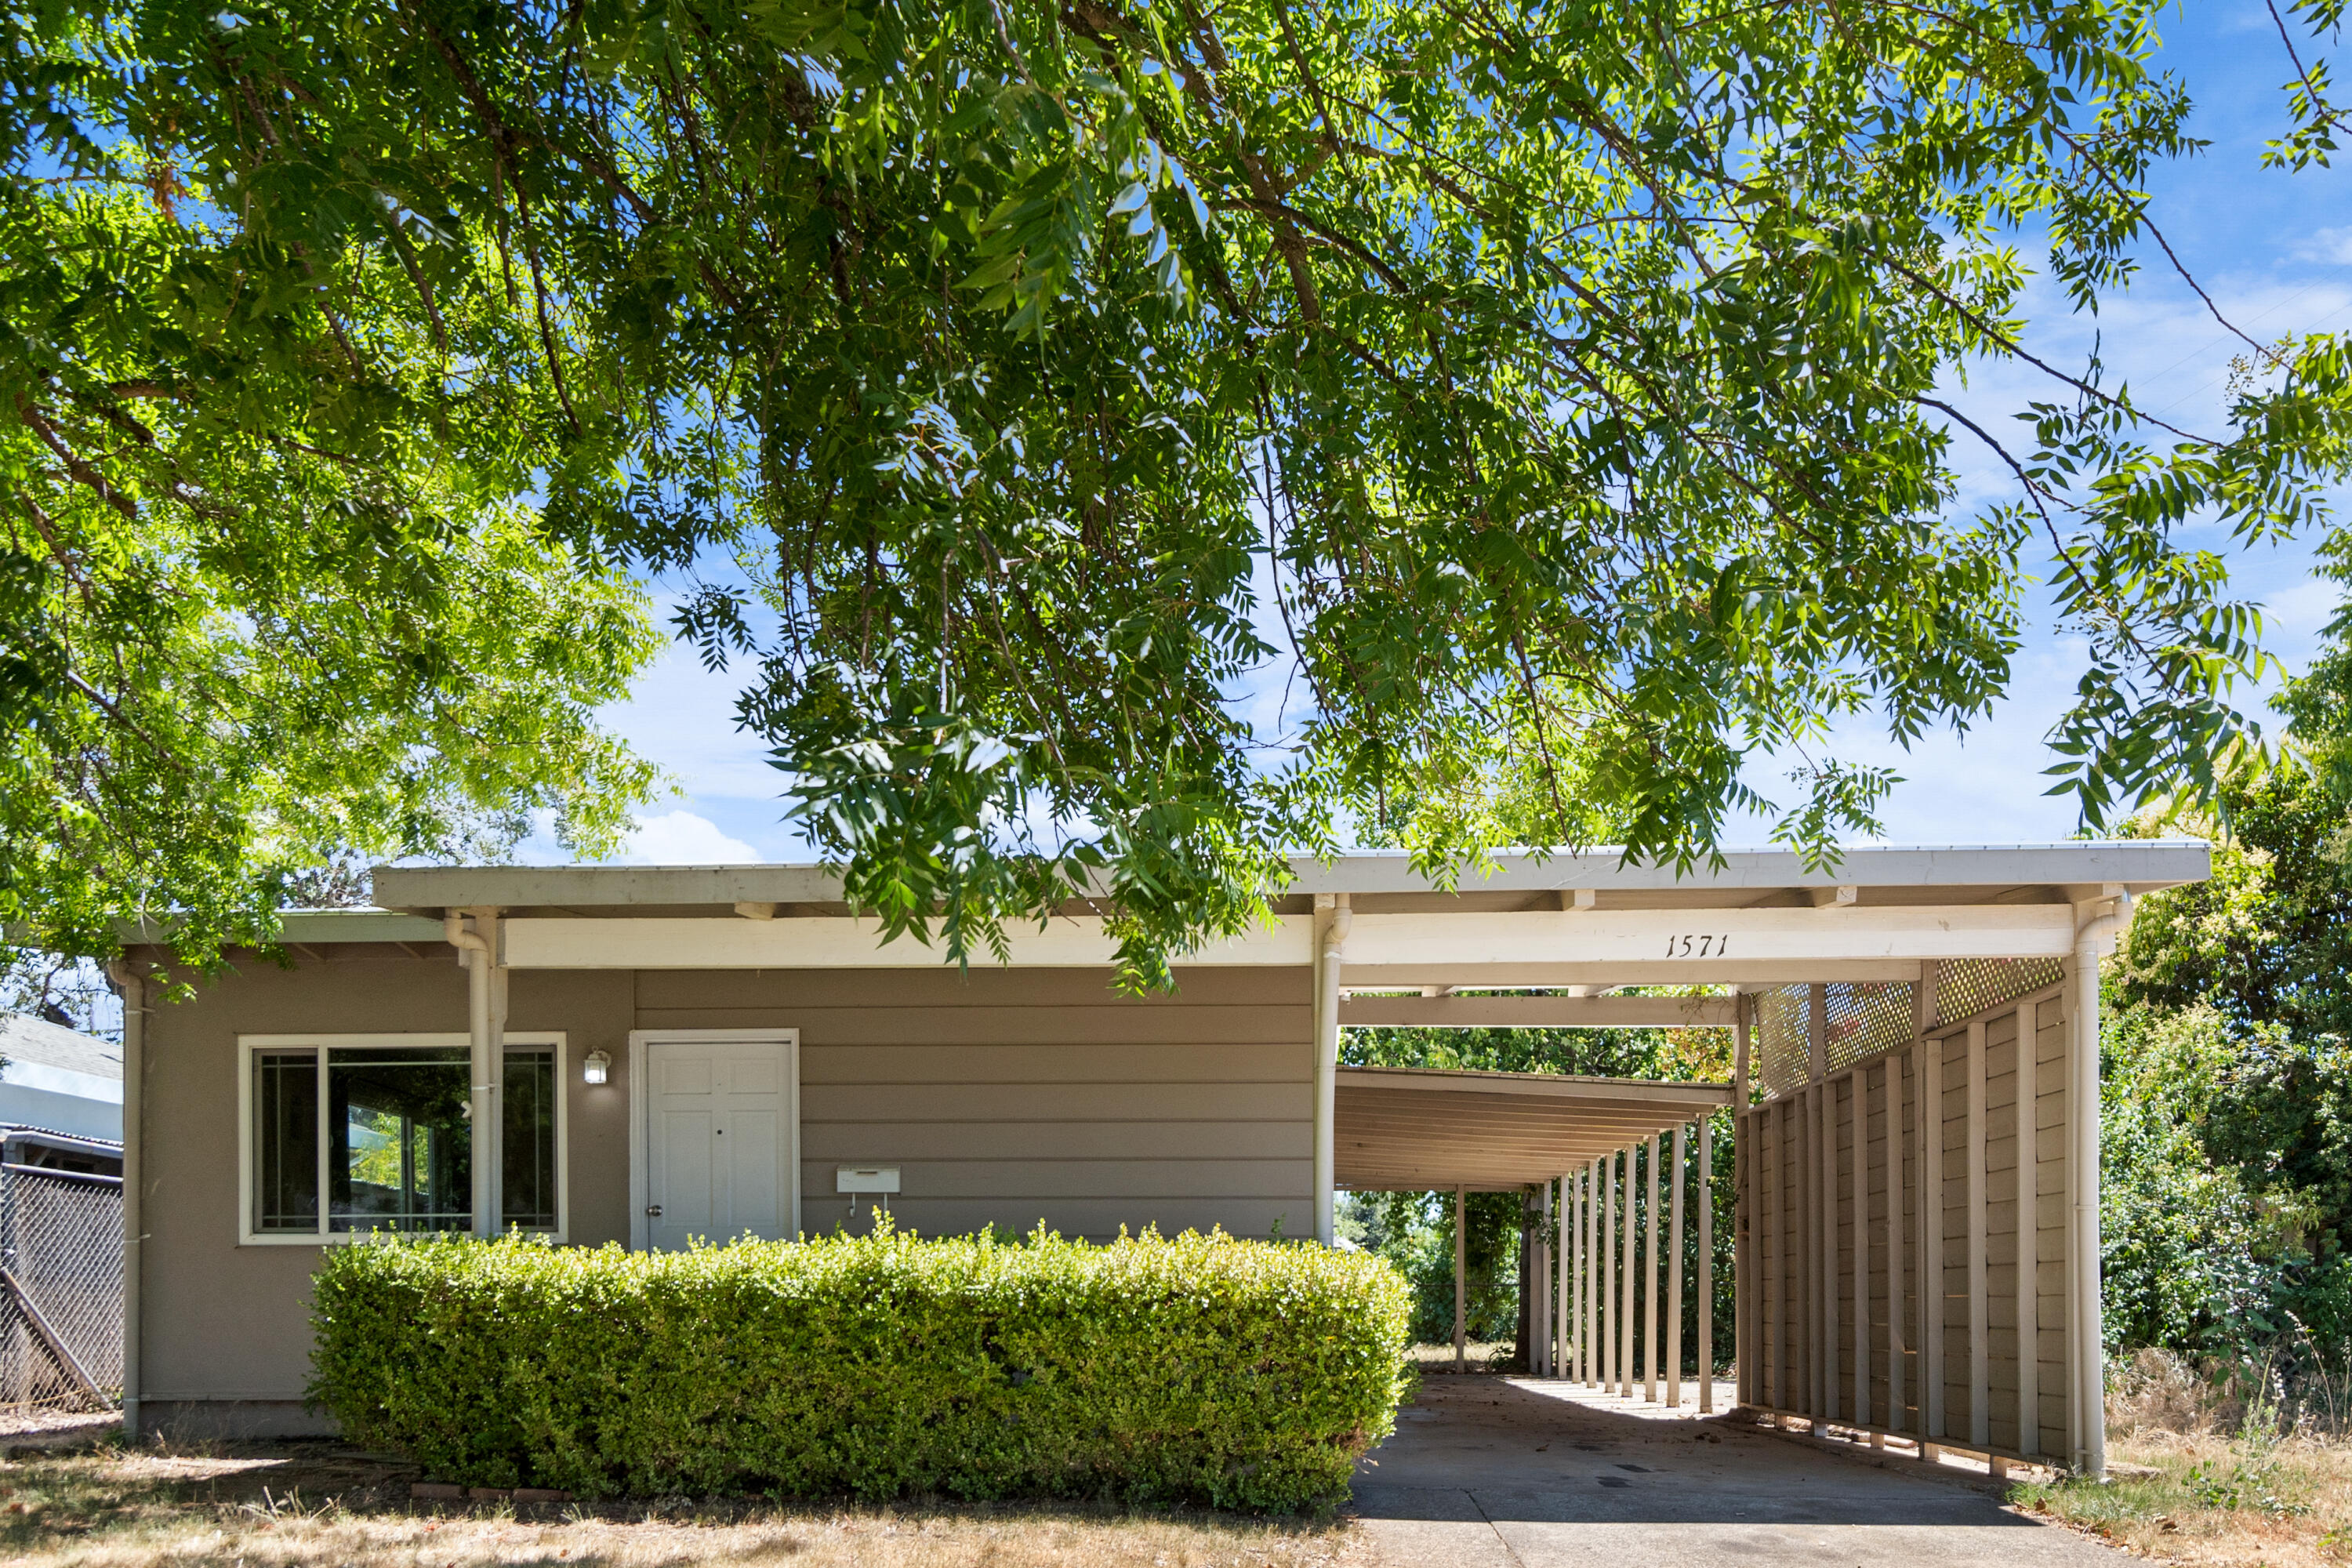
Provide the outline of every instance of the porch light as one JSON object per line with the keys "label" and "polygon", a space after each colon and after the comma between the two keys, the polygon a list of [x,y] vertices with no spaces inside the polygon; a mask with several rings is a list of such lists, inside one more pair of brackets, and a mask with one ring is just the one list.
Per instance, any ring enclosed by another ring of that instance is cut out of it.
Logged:
{"label": "porch light", "polygon": [[588,1054],[583,1062],[583,1080],[588,1086],[604,1086],[608,1080],[611,1059],[610,1054],[601,1048]]}

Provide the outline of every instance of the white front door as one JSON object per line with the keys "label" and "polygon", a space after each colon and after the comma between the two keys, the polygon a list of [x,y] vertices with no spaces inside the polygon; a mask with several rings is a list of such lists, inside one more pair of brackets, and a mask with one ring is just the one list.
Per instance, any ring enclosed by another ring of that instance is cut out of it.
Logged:
{"label": "white front door", "polygon": [[721,1244],[744,1236],[790,1239],[795,1233],[796,1086],[790,1040],[652,1039],[646,1044],[646,1237],[653,1249],[683,1249],[693,1237]]}

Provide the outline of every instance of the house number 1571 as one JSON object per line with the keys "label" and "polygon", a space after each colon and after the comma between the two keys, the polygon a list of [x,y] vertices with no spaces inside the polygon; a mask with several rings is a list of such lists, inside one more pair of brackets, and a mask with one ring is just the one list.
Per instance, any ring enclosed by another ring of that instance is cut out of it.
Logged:
{"label": "house number 1571", "polygon": [[1665,956],[1669,958],[1727,956],[1728,935],[1684,934],[1667,936]]}

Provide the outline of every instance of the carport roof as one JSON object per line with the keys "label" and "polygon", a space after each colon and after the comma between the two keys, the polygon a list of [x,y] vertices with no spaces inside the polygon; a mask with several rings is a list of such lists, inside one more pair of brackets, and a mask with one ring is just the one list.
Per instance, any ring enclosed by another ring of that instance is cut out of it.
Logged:
{"label": "carport roof", "polygon": [[1423,1191],[1461,1186],[1481,1190],[1509,1190],[1550,1180],[1606,1154],[1730,1104],[1733,1091],[1727,1084],[1442,1069],[1343,1067],[1337,1073],[1335,1184],[1341,1189]]}
{"label": "carport roof", "polygon": [[[1628,864],[1612,846],[1559,853],[1505,851],[1448,889],[1418,870],[1402,851],[1350,850],[1329,860],[1296,858],[1280,912],[1326,894],[1349,894],[1359,912],[1496,912],[1560,908],[1564,898],[1588,892],[1597,909],[1757,908],[1808,903],[1846,888],[1861,904],[2074,903],[2114,885],[2137,894],[2206,878],[2210,847],[2200,840],[2136,840],[1970,847],[1849,847],[1831,869],[1810,868],[1797,854],[1780,849],[1727,849],[1718,865]],[[381,909],[437,919],[444,910],[492,905],[515,915],[731,917],[748,904],[781,916],[843,913],[838,876],[816,863],[723,866],[383,866],[373,871],[373,894]]]}

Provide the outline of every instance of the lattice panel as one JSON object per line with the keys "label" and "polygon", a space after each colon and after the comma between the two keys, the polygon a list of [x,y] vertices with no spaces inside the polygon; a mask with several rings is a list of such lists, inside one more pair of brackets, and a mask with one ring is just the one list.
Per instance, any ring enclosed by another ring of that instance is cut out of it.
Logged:
{"label": "lattice panel", "polygon": [[1832,984],[1823,987],[1828,1019],[1827,1062],[1829,1071],[1840,1071],[1864,1059],[1906,1045],[1916,1036],[1915,985],[1909,982]]}
{"label": "lattice panel", "polygon": [[1810,1075],[1810,986],[1790,985],[1759,992],[1756,996],[1756,1026],[1752,1037],[1753,1058],[1750,1069],[1768,1098],[1776,1098],[1808,1081]]}
{"label": "lattice panel", "polygon": [[1938,1025],[1966,1019],[2061,982],[2063,974],[2061,960],[2053,958],[1989,959],[1948,961],[1938,964],[1936,974],[1934,1021]]}

